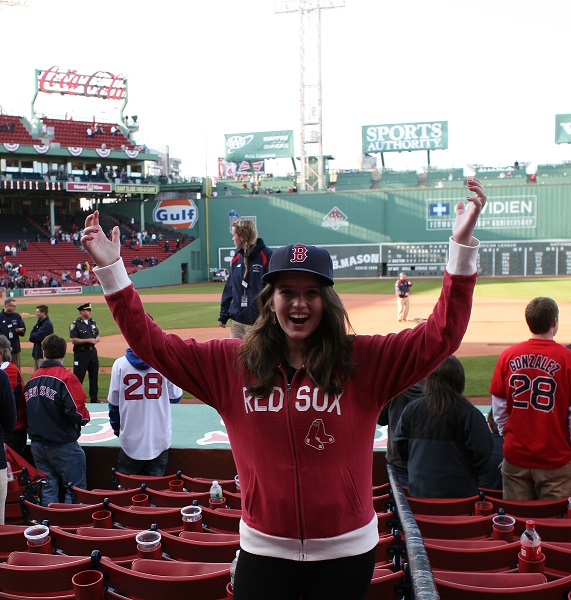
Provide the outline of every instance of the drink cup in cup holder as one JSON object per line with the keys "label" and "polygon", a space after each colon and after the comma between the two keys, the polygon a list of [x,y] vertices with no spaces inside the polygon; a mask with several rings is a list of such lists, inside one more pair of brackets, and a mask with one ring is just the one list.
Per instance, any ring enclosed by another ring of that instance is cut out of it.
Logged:
{"label": "drink cup in cup holder", "polygon": [[136,541],[138,549],[143,552],[151,552],[155,550],[160,547],[161,541],[161,534],[157,531],[147,530],[139,532],[136,536]]}
{"label": "drink cup in cup holder", "polygon": [[505,540],[509,542],[513,541],[513,534],[515,522],[515,518],[508,515],[497,515],[492,518],[493,539]]}
{"label": "drink cup in cup holder", "polygon": [[44,525],[39,524],[37,525],[33,525],[29,527],[24,530],[24,535],[27,541],[29,546],[40,546],[45,543],[49,536],[49,528]]}
{"label": "drink cup in cup holder", "polygon": [[202,508],[201,506],[189,505],[191,506],[186,506],[181,509],[182,520],[185,522],[193,522],[197,521],[201,519]]}

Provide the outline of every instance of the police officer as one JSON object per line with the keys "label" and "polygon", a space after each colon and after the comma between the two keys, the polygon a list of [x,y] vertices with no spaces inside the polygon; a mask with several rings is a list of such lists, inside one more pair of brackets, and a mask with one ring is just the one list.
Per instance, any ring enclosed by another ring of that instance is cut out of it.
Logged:
{"label": "police officer", "polygon": [[78,307],[80,316],[70,325],[70,338],[73,345],[74,367],[73,371],[82,384],[87,371],[89,378],[89,395],[91,403],[99,403],[98,394],[98,376],[99,364],[97,351],[95,345],[100,342],[100,338],[99,331],[95,322],[91,317],[92,308],[90,303],[85,303]]}

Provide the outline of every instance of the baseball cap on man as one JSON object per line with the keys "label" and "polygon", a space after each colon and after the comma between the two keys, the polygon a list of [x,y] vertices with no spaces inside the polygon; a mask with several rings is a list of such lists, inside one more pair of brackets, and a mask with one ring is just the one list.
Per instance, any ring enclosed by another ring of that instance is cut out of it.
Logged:
{"label": "baseball cap on man", "polygon": [[78,311],[87,310],[91,311],[92,309],[92,308],[90,303],[87,303],[83,304],[78,307],[77,308]]}
{"label": "baseball cap on man", "polygon": [[274,251],[270,259],[268,271],[263,277],[264,283],[274,283],[278,275],[285,272],[298,271],[310,273],[316,275],[325,285],[334,285],[334,281],[332,260],[328,251],[324,248],[313,246],[309,246],[302,244],[294,244],[282,247]]}

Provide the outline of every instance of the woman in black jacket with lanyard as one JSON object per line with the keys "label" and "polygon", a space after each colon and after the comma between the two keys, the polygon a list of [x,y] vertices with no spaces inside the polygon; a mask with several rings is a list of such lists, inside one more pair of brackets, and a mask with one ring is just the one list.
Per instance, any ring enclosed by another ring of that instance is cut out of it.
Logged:
{"label": "woman in black jacket with lanyard", "polygon": [[232,259],[230,274],[222,294],[220,315],[218,319],[219,326],[225,328],[228,320],[231,319],[231,337],[242,339],[256,320],[259,314],[257,299],[258,294],[264,285],[262,278],[267,271],[270,257],[273,253],[258,236],[257,230],[253,221],[249,219],[238,219],[232,225],[232,238],[237,251]]}

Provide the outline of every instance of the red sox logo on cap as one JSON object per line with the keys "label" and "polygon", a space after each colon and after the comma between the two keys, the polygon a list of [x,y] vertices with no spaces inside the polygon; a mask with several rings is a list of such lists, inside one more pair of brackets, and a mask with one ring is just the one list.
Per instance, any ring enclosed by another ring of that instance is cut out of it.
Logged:
{"label": "red sox logo on cap", "polygon": [[308,252],[306,247],[301,245],[297,245],[292,247],[292,257],[289,261],[294,263],[298,262],[304,262],[307,258],[307,254]]}

